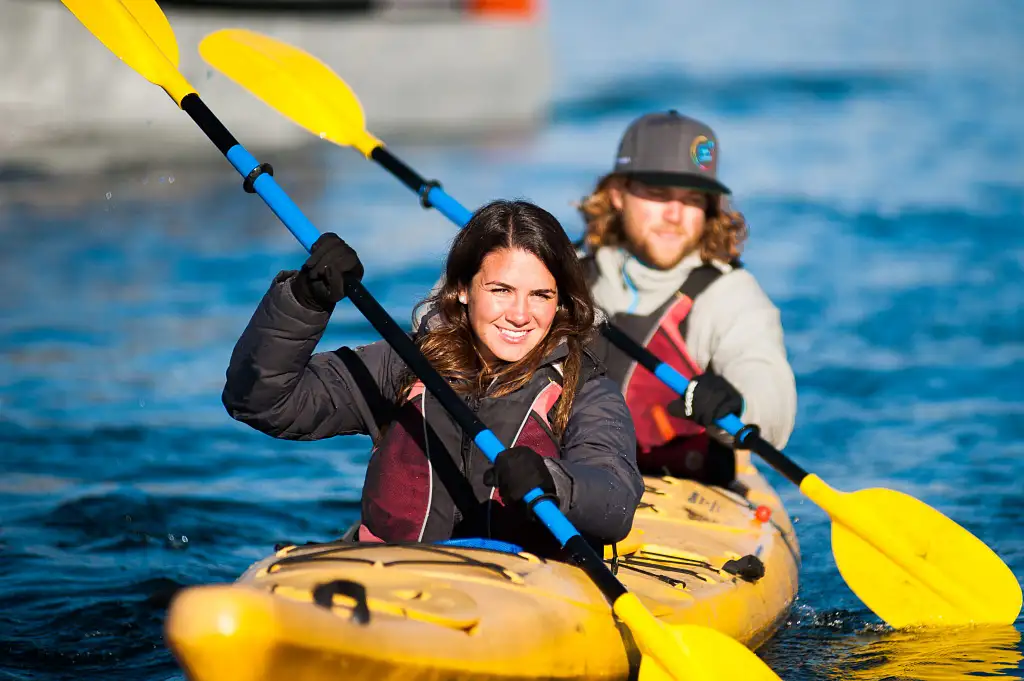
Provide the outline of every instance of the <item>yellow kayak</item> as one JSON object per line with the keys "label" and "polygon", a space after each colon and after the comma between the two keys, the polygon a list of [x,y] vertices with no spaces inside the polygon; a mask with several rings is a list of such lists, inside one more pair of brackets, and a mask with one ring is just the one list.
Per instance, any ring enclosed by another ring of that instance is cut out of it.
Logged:
{"label": "yellow kayak", "polygon": [[[251,566],[234,584],[191,587],[179,592],[169,608],[165,628],[168,645],[191,681],[447,680],[634,679],[640,658],[626,628],[617,626],[608,602],[580,569],[526,553],[443,544],[393,545],[338,542],[287,547]],[[646,477],[646,491],[629,537],[615,547],[606,547],[605,557],[621,581],[665,622],[708,625],[755,649],[768,639],[783,621],[797,593],[800,555],[793,527],[782,503],[745,454],[739,452],[735,484],[728,490],[670,477]]]}

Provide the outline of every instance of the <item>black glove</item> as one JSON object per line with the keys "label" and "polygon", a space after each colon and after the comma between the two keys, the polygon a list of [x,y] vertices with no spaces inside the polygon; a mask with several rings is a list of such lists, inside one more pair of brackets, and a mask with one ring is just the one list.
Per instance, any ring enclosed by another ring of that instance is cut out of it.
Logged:
{"label": "black glove", "polygon": [[484,471],[483,482],[487,485],[497,487],[504,504],[521,503],[525,495],[531,490],[539,487],[543,494],[541,498],[548,497],[557,505],[556,490],[554,480],[544,461],[543,457],[528,446],[516,446],[503,451],[497,456],[494,466]]}
{"label": "black glove", "polygon": [[324,311],[331,311],[337,302],[346,296],[343,280],[347,276],[351,276],[360,281],[364,271],[356,252],[334,233],[328,232],[321,235],[312,246],[309,257],[292,281],[293,294],[298,302],[309,309]]}
{"label": "black glove", "polygon": [[666,410],[670,415],[690,420],[706,428],[715,425],[715,422],[729,414],[739,416],[743,408],[743,399],[739,392],[724,378],[712,373],[705,373],[692,379],[683,397],[668,403]]}

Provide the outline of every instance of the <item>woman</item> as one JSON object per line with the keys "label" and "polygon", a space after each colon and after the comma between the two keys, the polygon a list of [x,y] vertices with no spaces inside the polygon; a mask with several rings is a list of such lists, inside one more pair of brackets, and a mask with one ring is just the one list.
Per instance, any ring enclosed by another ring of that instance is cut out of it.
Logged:
{"label": "woman", "polygon": [[644,486],[636,465],[636,437],[623,397],[584,348],[594,332],[594,306],[572,245],[554,216],[531,203],[496,201],[480,209],[453,241],[441,285],[426,302],[428,310],[414,338],[425,357],[507,447],[493,466],[383,340],[358,348],[312,354],[335,305],[344,295],[344,277],[361,278],[363,270],[356,253],[333,233],[320,237],[301,271],[279,273],[235,347],[222,400],[232,417],[277,438],[312,440],[347,434],[369,434],[374,443],[363,490],[360,541],[402,542],[485,536],[512,542],[545,554],[557,545],[521,501],[536,486],[552,498],[584,537],[596,544],[614,543],[627,535]]}

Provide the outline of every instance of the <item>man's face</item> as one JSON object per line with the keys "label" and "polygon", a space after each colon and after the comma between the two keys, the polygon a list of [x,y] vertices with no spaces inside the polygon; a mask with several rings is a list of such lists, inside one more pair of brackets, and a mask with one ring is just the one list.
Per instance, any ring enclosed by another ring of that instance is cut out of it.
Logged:
{"label": "man's face", "polygon": [[669,269],[677,264],[697,247],[705,229],[705,212],[708,206],[707,194],[692,189],[648,185],[632,180],[623,180],[619,185],[611,187],[610,196],[613,206],[621,213],[627,248],[638,258],[654,268]]}

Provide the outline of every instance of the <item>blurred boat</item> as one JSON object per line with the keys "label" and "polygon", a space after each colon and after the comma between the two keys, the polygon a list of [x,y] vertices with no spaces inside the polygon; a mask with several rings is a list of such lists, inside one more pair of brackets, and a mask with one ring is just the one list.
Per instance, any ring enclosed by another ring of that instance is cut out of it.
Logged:
{"label": "blurred boat", "polygon": [[[200,58],[196,48],[205,34],[226,27],[248,28],[287,40],[317,55],[356,88],[377,132],[393,139],[427,134],[459,136],[530,129],[546,116],[551,86],[549,47],[545,39],[546,16],[538,0],[162,0],[161,4],[179,40],[181,71],[239,140],[261,157],[271,150],[313,144],[308,134],[264,107],[254,105],[251,96],[211,69]],[[165,102],[162,93],[117,60],[60,3],[44,0],[0,0],[0,120],[4,120],[4,134],[0,136],[0,172],[89,172],[112,166],[186,158],[216,161],[216,151],[185,114]]]}

